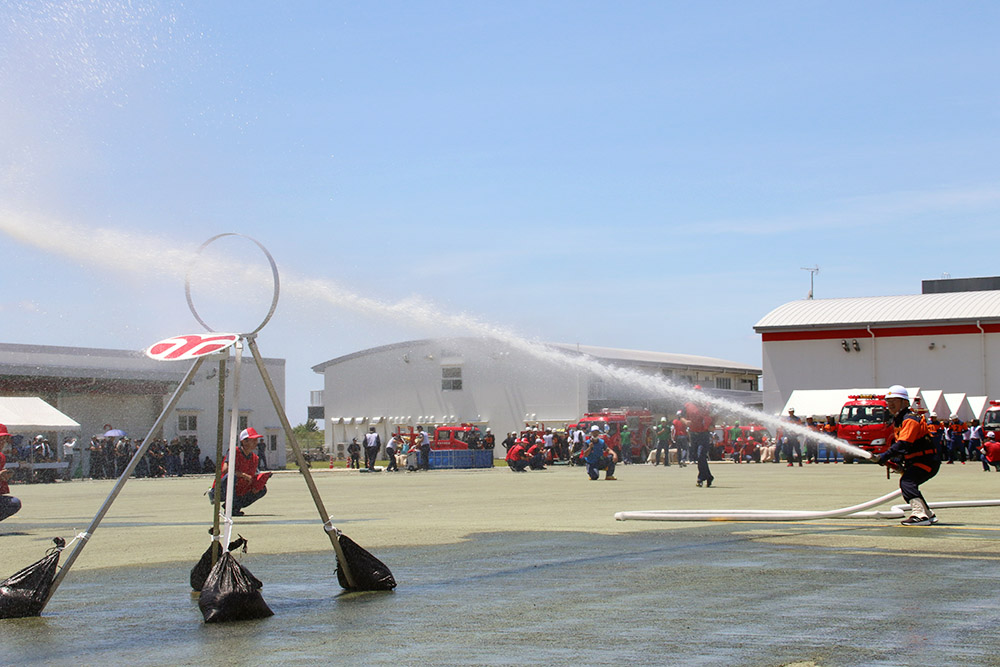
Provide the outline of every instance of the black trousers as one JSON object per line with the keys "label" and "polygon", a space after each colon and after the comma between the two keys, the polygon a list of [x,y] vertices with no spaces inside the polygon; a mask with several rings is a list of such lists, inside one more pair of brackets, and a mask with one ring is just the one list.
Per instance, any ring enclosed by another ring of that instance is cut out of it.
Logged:
{"label": "black trousers", "polygon": [[366,446],[364,449],[365,453],[365,467],[370,470],[374,469],[377,457],[379,451],[379,447],[370,447]]}
{"label": "black trousers", "polygon": [[694,432],[690,434],[691,445],[695,452],[698,468],[698,475],[697,480],[700,482],[711,482],[714,478],[710,471],[708,462],[709,454],[711,447],[711,434],[708,432]]}
{"label": "black trousers", "polygon": [[919,489],[919,485],[927,481],[935,476],[939,469],[939,464],[936,463],[931,466],[930,472],[914,465],[906,467],[900,479],[900,487],[904,501],[908,502],[913,498],[924,499]]}

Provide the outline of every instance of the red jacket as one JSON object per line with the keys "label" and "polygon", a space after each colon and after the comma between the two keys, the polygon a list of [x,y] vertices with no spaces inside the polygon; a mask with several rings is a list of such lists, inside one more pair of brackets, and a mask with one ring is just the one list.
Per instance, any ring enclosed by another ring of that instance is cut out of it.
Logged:
{"label": "red jacket", "polygon": [[711,417],[707,410],[702,406],[692,402],[684,404],[685,417],[690,421],[690,431],[693,433],[707,432],[713,430],[713,422]]}
{"label": "red jacket", "polygon": [[1000,443],[992,440],[986,440],[982,446],[983,452],[987,462],[992,463],[1000,462]]}
{"label": "red jacket", "polygon": [[524,458],[525,450],[524,446],[520,443],[516,443],[513,447],[510,448],[505,459],[509,462],[520,460]]}
{"label": "red jacket", "polygon": [[[254,490],[259,490],[259,484],[257,480],[257,470],[259,462],[258,455],[254,452],[248,455],[244,454],[242,447],[238,446],[236,450],[236,467],[237,475],[235,479],[234,492],[236,496],[242,496]],[[251,476],[253,481],[247,480],[242,477],[243,473]],[[228,467],[228,454],[224,460],[224,465]],[[223,473],[228,475],[228,469]]]}
{"label": "red jacket", "polygon": [[[0,480],[0,495],[9,494],[10,492],[8,483],[4,480]],[[6,458],[4,454],[0,451],[0,471],[5,469]]]}

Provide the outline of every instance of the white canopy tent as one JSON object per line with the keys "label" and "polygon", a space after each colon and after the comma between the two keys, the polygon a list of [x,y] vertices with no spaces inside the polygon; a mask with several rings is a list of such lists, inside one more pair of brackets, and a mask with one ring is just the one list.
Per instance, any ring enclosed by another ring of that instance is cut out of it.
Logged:
{"label": "white canopy tent", "polygon": [[[885,387],[880,388],[863,388],[820,390],[794,390],[785,405],[781,414],[786,414],[789,408],[794,409],[797,416],[802,419],[810,416],[822,421],[828,416],[833,416],[838,419],[843,405],[851,395],[883,395],[887,392]],[[917,387],[909,387],[908,391],[911,397],[921,396],[921,389]]]}
{"label": "white canopy tent", "polygon": [[947,405],[943,399],[943,390],[923,390],[921,395],[925,408],[931,413],[937,414],[940,417],[946,418],[948,409]]}
{"label": "white canopy tent", "polygon": [[967,396],[966,400],[972,412],[975,419],[982,419],[986,410],[988,402],[988,396]]}
{"label": "white canopy tent", "polygon": [[44,401],[37,397],[0,397],[0,422],[6,426],[9,432],[26,431],[55,432],[80,431],[80,424]]}
{"label": "white canopy tent", "polygon": [[972,410],[968,405],[965,393],[944,393],[943,399],[948,408],[949,416],[954,415],[963,421],[969,421],[972,417]]}

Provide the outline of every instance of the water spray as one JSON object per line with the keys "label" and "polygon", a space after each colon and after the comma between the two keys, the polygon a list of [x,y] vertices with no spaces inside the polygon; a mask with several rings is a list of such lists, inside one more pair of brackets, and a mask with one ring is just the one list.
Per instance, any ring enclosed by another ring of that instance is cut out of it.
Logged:
{"label": "water spray", "polygon": [[[446,313],[423,299],[411,299],[388,303],[356,294],[330,281],[293,277],[283,283],[286,291],[305,301],[321,300],[334,307],[347,309],[365,315],[378,315],[402,319],[426,328],[446,327],[478,337],[497,340],[543,361],[586,371],[604,379],[616,381],[649,392],[712,405],[718,409],[820,442],[861,459],[871,459],[871,453],[840,440],[733,402],[672,384],[665,379],[633,369],[607,364],[592,358],[563,352],[542,343],[531,341],[506,328],[491,324],[471,315]],[[100,265],[102,270],[121,270],[187,278],[186,268],[215,237],[198,249],[187,250],[172,248],[163,240],[104,229],[92,230],[0,213],[0,230],[21,241],[43,250],[64,255],[77,261],[90,261]],[[217,277],[238,275],[241,280],[260,282],[271,278],[266,272],[250,268],[245,263],[218,261],[210,267]],[[107,265],[100,261],[112,248],[129,247],[135,249],[128,263]]]}

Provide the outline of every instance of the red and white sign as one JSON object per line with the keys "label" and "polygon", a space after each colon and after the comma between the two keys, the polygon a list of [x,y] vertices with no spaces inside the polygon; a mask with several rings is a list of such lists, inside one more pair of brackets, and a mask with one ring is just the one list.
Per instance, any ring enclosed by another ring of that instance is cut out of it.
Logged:
{"label": "red and white sign", "polygon": [[156,360],[164,361],[187,360],[215,353],[225,349],[235,344],[240,336],[236,334],[193,334],[176,336],[156,343],[148,348],[145,352],[146,356]]}

